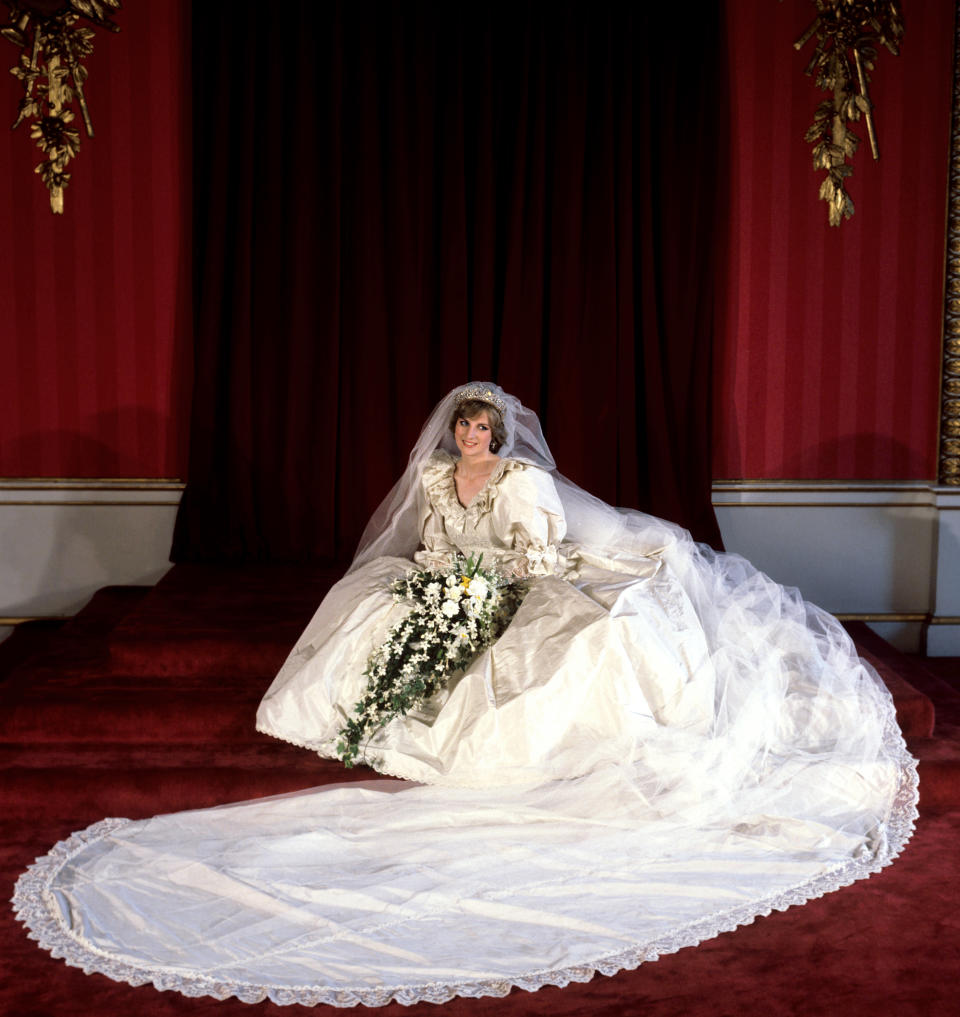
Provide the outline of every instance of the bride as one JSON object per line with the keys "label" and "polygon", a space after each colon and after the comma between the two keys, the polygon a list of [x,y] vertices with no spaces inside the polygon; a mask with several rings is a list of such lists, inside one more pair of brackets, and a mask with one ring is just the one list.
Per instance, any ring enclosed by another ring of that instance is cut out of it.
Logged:
{"label": "bride", "polygon": [[473,383],[448,393],[426,422],[403,475],[369,522],[351,569],[322,602],[259,706],[257,729],[330,757],[365,688],[367,663],[411,608],[391,594],[391,584],[415,568],[444,569],[469,556],[497,574],[523,579],[526,593],[507,630],[420,707],[387,723],[361,746],[364,760],[391,777],[139,821],[106,820],[62,842],[21,877],[14,900],[20,917],[41,945],[70,963],[120,980],[222,998],[349,1006],[506,994],[514,985],[531,990],[632,967],[867,876],[893,861],[910,836],[917,813],[916,767],[905,748],[887,691],[831,616],[779,586],[736,555],[715,553],[672,524],[598,501],[558,473],[535,414],[493,383]]}

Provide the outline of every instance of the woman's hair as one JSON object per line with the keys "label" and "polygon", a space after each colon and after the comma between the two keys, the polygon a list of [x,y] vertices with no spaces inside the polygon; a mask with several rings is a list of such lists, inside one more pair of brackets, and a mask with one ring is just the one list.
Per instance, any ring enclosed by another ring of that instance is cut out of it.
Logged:
{"label": "woman's hair", "polygon": [[496,407],[489,403],[475,399],[468,399],[456,406],[453,412],[449,424],[449,430],[454,434],[457,423],[460,419],[473,419],[482,411],[486,412],[492,431],[491,452],[495,452],[505,444],[507,435],[501,414]]}

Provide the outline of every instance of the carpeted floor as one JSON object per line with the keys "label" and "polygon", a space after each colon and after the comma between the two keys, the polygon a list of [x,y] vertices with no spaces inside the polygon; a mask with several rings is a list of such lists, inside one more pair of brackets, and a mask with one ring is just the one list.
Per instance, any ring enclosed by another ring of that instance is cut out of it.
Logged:
{"label": "carpeted floor", "polygon": [[[0,646],[1,881],[9,890],[23,867],[61,838],[107,815],[140,817],[370,776],[256,734],[252,718],[260,696],[336,573],[327,570],[278,566],[236,569],[178,565],[155,589],[104,589],[78,617],[62,627],[24,628]],[[647,1017],[720,1017],[761,1012],[779,1017],[945,1017],[960,1014],[951,974],[960,968],[960,693],[948,665],[902,656],[861,625],[850,631],[893,690],[902,726],[921,765],[921,819],[914,839],[896,864],[870,879],[630,972],[531,994],[515,991],[506,999],[456,1000],[444,1006],[385,1007],[379,1013],[411,1015],[643,1015]],[[35,947],[6,908],[0,914],[0,1013],[28,1017],[80,1015],[253,1014],[304,1012],[296,1008],[191,999],[146,987],[135,989],[69,968]],[[316,1017],[342,1011],[320,1007]]]}

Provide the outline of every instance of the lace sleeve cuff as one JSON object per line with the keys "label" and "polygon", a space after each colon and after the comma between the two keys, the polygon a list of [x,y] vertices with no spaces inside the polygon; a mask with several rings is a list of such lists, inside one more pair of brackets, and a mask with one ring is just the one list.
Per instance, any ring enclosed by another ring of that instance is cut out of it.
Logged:
{"label": "lace sleeve cuff", "polygon": [[522,561],[526,569],[526,575],[534,576],[541,575],[550,575],[558,572],[559,556],[557,548],[552,545],[542,547],[529,547],[524,550]]}

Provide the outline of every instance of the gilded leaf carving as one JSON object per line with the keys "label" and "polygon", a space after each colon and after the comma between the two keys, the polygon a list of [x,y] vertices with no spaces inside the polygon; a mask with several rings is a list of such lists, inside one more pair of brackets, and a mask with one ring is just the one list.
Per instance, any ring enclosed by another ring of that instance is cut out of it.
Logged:
{"label": "gilded leaf carving", "polygon": [[865,121],[873,158],[879,158],[872,102],[868,92],[869,74],[874,68],[878,49],[883,46],[896,56],[904,29],[896,0],[813,0],[818,15],[794,45],[798,51],[813,37],[817,37],[816,47],[805,69],[806,74],[815,76],[817,87],[833,94],[832,98],[819,103],[804,139],[813,146],[813,168],[827,173],[818,196],[828,204],[828,224],[838,226],[854,214],[854,204],[846,189],[845,180],[854,172],[849,163],[859,146],[860,138],[848,125],[861,119]]}
{"label": "gilded leaf carving", "polygon": [[71,177],[65,168],[80,150],[80,132],[72,124],[76,117],[70,105],[77,100],[87,137],[95,136],[83,88],[89,72],[81,62],[93,52],[94,31],[78,22],[81,16],[113,32],[120,30],[111,17],[122,6],[120,0],[4,0],[10,12],[10,23],[0,27],[0,35],[21,49],[19,60],[10,72],[21,81],[24,90],[12,128],[31,120],[30,136],[47,158],[34,168],[49,191],[51,210],[61,215],[64,207],[63,192]]}

